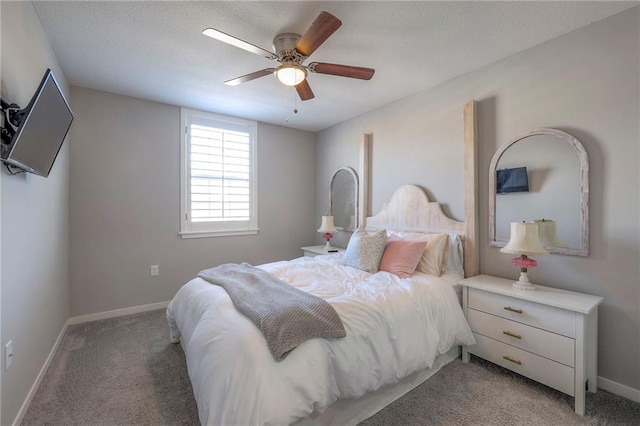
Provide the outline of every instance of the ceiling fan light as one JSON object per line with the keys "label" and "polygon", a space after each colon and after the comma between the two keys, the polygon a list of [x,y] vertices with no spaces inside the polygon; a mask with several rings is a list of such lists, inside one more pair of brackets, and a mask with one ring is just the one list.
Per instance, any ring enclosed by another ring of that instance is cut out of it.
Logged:
{"label": "ceiling fan light", "polygon": [[275,71],[275,74],[278,80],[283,84],[287,86],[295,86],[299,84],[305,80],[307,72],[302,66],[291,64],[280,65]]}

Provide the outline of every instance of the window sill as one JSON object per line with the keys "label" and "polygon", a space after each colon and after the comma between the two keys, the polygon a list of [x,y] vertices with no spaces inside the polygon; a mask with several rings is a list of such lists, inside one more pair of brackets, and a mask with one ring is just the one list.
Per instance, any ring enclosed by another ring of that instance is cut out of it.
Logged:
{"label": "window sill", "polygon": [[253,235],[257,234],[259,231],[259,229],[252,229],[248,230],[240,230],[206,231],[192,231],[178,232],[182,239],[204,238],[236,236]]}

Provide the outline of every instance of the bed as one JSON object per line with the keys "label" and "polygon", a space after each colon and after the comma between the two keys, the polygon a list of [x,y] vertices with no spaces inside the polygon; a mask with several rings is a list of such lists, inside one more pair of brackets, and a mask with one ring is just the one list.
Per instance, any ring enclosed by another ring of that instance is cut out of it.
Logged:
{"label": "bed", "polygon": [[473,337],[464,317],[456,292],[457,282],[463,277],[461,251],[466,224],[445,217],[438,203],[430,202],[422,189],[412,185],[403,185],[377,215],[367,218],[367,232],[381,231],[411,240],[429,237],[435,233],[446,236],[447,245],[440,275],[417,271],[408,279],[386,271],[371,273],[345,265],[345,252],[310,258],[306,257],[260,265],[259,269],[299,289],[328,301],[341,318],[347,334],[344,338],[312,339],[301,344],[280,361],[276,361],[256,325],[238,311],[225,290],[198,277],[184,284],[166,309],[173,343],[180,342],[185,352],[188,369],[202,424],[225,425],[290,424],[354,424],[370,416],[435,373],[459,354],[459,345],[473,344]]}

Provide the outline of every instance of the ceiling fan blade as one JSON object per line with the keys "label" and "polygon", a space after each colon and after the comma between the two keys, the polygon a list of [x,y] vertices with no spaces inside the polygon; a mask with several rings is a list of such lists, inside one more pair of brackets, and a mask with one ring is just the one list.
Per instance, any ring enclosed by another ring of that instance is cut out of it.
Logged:
{"label": "ceiling fan blade", "polygon": [[269,59],[276,59],[277,57],[274,53],[259,47],[235,37],[227,34],[218,30],[212,28],[208,28],[201,32],[205,35],[215,39],[258,55],[265,57]]}
{"label": "ceiling fan blade", "polygon": [[243,83],[262,77],[268,75],[273,74],[276,68],[268,68],[248,74],[247,74],[237,78],[229,80],[224,82],[224,84],[232,86],[236,86]]}
{"label": "ceiling fan blade", "polygon": [[302,55],[308,57],[342,25],[341,21],[330,13],[323,11],[319,15],[297,43],[295,47],[296,51]]}
{"label": "ceiling fan blade", "polygon": [[313,72],[318,73],[333,75],[366,80],[369,80],[374,76],[375,70],[371,68],[367,68],[343,65],[317,62],[314,62],[308,65],[308,69]]}
{"label": "ceiling fan blade", "polygon": [[295,86],[297,92],[301,100],[304,101],[312,99],[315,97],[313,93],[307,80],[306,79],[302,81],[302,82]]}

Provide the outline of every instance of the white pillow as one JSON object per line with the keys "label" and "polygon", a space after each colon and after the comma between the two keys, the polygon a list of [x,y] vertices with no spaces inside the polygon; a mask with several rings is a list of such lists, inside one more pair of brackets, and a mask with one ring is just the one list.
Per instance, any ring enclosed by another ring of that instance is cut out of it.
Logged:
{"label": "white pillow", "polygon": [[415,270],[439,277],[444,271],[449,239],[448,234],[426,234],[425,238],[428,242],[422,257]]}
{"label": "white pillow", "polygon": [[386,231],[382,230],[370,236],[363,227],[359,227],[352,235],[347,246],[343,259],[343,264],[349,266],[371,273],[378,272],[379,265],[386,243]]}

